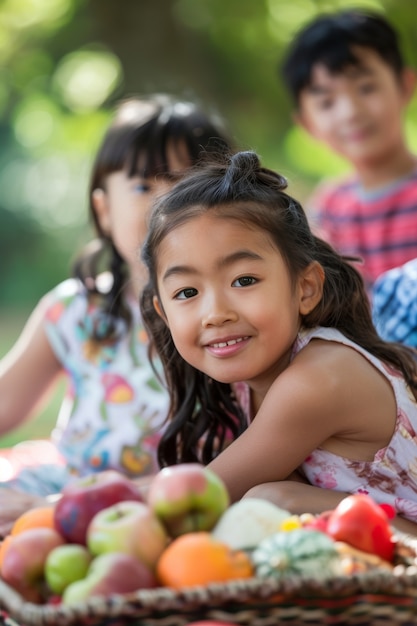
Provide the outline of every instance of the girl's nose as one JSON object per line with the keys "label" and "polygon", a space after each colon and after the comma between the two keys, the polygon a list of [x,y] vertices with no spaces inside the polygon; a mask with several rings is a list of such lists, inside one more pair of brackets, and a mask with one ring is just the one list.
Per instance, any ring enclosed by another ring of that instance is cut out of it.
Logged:
{"label": "girl's nose", "polygon": [[214,326],[221,326],[224,324],[237,321],[239,315],[232,309],[224,303],[214,302],[212,301],[202,316],[201,322],[203,327]]}

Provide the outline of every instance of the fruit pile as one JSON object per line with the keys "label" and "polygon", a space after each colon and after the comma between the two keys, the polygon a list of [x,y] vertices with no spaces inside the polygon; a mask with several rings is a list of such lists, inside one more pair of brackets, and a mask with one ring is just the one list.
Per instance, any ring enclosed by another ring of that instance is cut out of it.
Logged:
{"label": "fruit pile", "polygon": [[10,533],[0,545],[0,574],[3,580],[18,591],[24,599],[37,603],[82,603],[92,596],[125,593],[162,586],[178,589],[186,587],[253,577],[281,577],[292,575],[332,576],[360,571],[376,566],[393,569],[395,542],[390,524],[393,512],[388,505],[378,505],[366,495],[347,496],[334,510],[318,516],[308,515],[295,516],[264,500],[249,497],[231,505],[225,485],[212,471],[197,464],[184,464],[161,470],[151,481],[146,498],[135,483],[115,471],[106,471],[75,481],[66,487],[55,504],[28,510],[16,520]]}

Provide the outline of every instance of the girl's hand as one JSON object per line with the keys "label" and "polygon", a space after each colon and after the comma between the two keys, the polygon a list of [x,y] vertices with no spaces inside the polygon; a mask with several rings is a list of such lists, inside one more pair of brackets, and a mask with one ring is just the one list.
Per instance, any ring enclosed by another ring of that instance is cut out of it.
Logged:
{"label": "girl's hand", "polygon": [[320,488],[311,485],[305,482],[300,482],[302,479],[299,474],[295,474],[295,481],[291,477],[287,480],[261,484],[250,489],[244,496],[265,499],[286,510],[293,514],[300,514],[307,513],[318,514],[335,508],[339,502],[349,494]]}
{"label": "girl's hand", "polygon": [[[304,482],[299,482],[303,478],[296,472],[292,481],[292,477],[288,480],[261,484],[249,490],[244,497],[256,497],[268,500],[293,514],[299,514],[307,513],[318,514],[335,508],[344,498],[350,494],[316,487]],[[402,533],[416,537],[417,535],[417,524],[398,515],[389,522],[394,528]]]}

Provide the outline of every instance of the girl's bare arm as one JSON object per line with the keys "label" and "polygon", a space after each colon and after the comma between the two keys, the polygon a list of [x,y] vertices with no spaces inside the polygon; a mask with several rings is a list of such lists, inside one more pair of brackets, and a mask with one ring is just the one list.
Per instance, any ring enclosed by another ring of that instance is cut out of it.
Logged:
{"label": "girl's bare arm", "polygon": [[[298,476],[294,476],[295,480],[287,480],[259,485],[248,491],[244,497],[257,497],[268,500],[293,514],[298,514],[307,513],[318,514],[335,508],[339,503],[343,499],[350,494],[343,492],[320,488],[301,481]],[[397,515],[391,522],[392,526],[403,533],[417,537],[417,524]]]}
{"label": "girl's bare arm", "polygon": [[16,343],[0,362],[0,435],[14,429],[34,412],[38,404],[57,377],[61,370],[61,366],[53,352],[46,336],[44,328],[44,314],[45,304],[41,301],[32,313]]}
{"label": "girl's bare arm", "polygon": [[314,449],[324,446],[338,455],[360,460],[372,460],[376,452],[387,444],[395,427],[396,409],[393,391],[386,378],[363,357],[355,351],[339,344],[318,341],[308,345],[277,378],[268,391],[255,418],[247,430],[209,465],[225,482],[234,501],[242,498],[249,490],[258,485],[285,480],[298,468]]}

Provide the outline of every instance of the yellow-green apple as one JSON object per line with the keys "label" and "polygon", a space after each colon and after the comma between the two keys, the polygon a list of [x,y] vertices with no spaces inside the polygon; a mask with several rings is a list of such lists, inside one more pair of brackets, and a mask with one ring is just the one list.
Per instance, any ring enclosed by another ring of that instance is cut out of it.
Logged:
{"label": "yellow-green apple", "polygon": [[92,555],[85,546],[77,544],[64,544],[53,549],[48,555],[45,563],[44,574],[47,585],[54,594],[61,595],[67,586],[73,582],[85,578],[92,559]]}
{"label": "yellow-green apple", "polygon": [[124,553],[115,552],[100,555],[92,561],[86,577],[67,586],[62,597],[63,605],[81,603],[93,596],[107,596],[113,594],[120,594],[132,592],[140,589],[156,587],[157,582],[154,574],[145,564],[139,561],[134,557]]}
{"label": "yellow-green apple", "polygon": [[224,483],[213,471],[197,463],[188,463],[164,468],[155,475],[150,484],[147,496],[147,501],[149,505],[163,523],[171,537],[175,538],[188,532],[199,531],[210,531],[227,508],[230,502],[228,492]]}
{"label": "yellow-green apple", "polygon": [[138,486],[122,474],[114,470],[106,470],[96,474],[76,479],[64,487],[61,498],[56,503],[54,517],[55,527],[68,542],[85,545],[87,528],[91,520],[97,512],[118,502],[125,500],[143,502],[143,498]]}
{"label": "yellow-green apple", "polygon": [[1,574],[2,579],[20,593],[27,601],[40,602],[44,599],[43,589],[45,564],[47,557],[52,550],[65,543],[63,538],[55,529],[38,527],[25,530],[18,534],[7,538],[7,542],[2,551]]}
{"label": "yellow-green apple", "polygon": [[248,497],[232,504],[222,515],[215,526],[212,531],[213,536],[225,543],[230,547],[234,549],[248,549],[256,547],[264,538],[279,531],[281,523],[291,515],[288,511],[281,508],[268,501],[258,498],[250,498]]}
{"label": "yellow-green apple", "polygon": [[133,556],[153,569],[157,561],[168,543],[168,536],[163,525],[147,504],[134,501],[122,501],[97,513],[90,522],[87,532],[87,547],[94,556],[110,552],[123,552]]}

